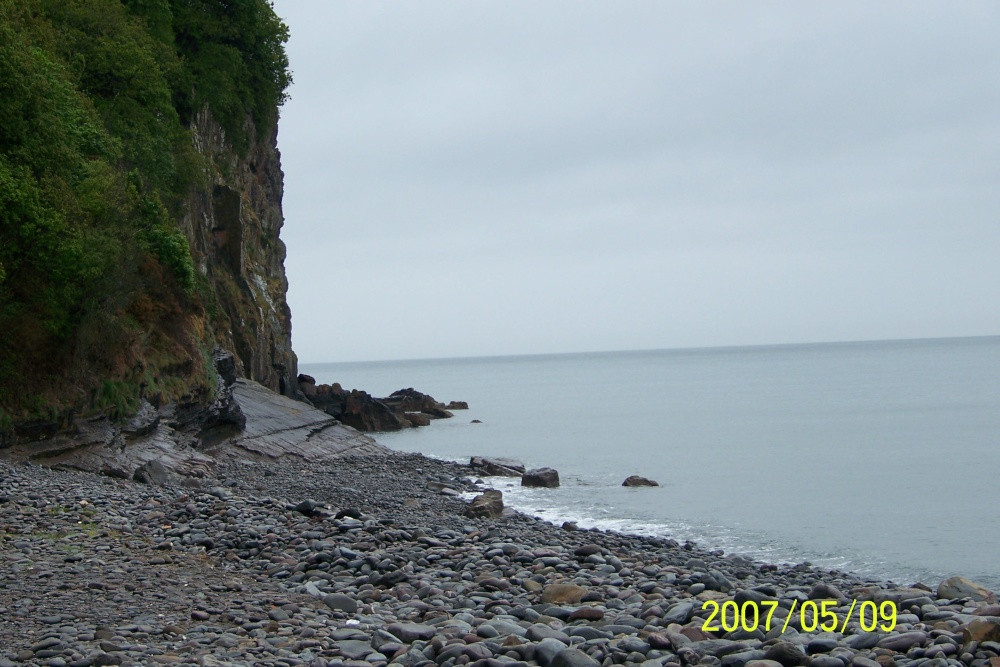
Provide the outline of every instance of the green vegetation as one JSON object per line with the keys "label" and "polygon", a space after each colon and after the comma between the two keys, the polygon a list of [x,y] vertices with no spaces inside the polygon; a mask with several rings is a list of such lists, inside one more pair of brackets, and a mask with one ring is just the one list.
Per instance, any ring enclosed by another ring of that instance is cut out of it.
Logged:
{"label": "green vegetation", "polygon": [[[267,0],[0,0],[0,422],[36,417],[41,408],[127,411],[137,404],[140,388],[158,380],[157,369],[193,357],[199,362],[210,343],[204,322],[207,291],[199,283],[188,240],[177,224],[192,190],[204,186],[207,165],[194,149],[189,124],[207,106],[238,151],[248,147],[251,128],[271,128],[290,81],[284,47],[288,32]],[[190,321],[189,345],[171,345],[157,329]]]}

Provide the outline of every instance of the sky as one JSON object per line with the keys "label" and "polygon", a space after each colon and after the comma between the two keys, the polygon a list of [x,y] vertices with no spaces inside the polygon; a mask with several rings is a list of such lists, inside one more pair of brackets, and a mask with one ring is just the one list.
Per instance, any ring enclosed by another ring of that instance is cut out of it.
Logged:
{"label": "sky", "polygon": [[294,82],[280,118],[279,141],[285,178],[283,209],[294,348],[303,363],[983,335],[1000,335],[1000,38],[1000,4],[993,2],[777,2],[403,1],[274,0],[275,9],[291,29],[288,51]]}

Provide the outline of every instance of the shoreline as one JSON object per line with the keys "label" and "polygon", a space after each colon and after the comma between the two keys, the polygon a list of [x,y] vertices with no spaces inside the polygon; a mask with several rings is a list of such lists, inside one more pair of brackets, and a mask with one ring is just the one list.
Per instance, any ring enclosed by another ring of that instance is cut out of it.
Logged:
{"label": "shoreline", "polygon": [[[394,452],[320,462],[250,459],[220,464],[215,476],[192,488],[151,486],[93,475],[0,461],[0,553],[8,567],[0,587],[0,613],[10,620],[0,632],[0,664],[285,664],[377,666],[391,661],[409,667],[527,663],[559,667],[649,663],[645,667],[699,664],[729,667],[862,667],[906,665],[989,667],[1000,654],[1000,608],[989,602],[936,597],[938,592],[899,587],[834,570],[760,563],[666,539],[595,530],[569,531],[519,512],[495,520],[464,517],[465,502],[453,494],[472,491],[470,467],[419,455]],[[782,623],[793,605],[828,598],[842,620],[852,600],[894,601],[898,623],[892,632],[863,633],[856,619],[846,624],[844,633],[802,632],[802,615],[794,613],[786,630],[704,633],[705,601],[775,601]]]}

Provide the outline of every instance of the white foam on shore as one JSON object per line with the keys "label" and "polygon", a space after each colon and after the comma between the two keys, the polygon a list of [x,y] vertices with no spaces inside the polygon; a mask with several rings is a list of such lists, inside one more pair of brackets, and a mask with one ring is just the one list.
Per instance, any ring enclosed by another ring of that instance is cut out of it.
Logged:
{"label": "white foam on shore", "polygon": [[[817,567],[833,570],[848,570],[858,565],[846,557],[831,554],[812,556],[794,551],[773,542],[768,542],[765,536],[759,536],[759,542],[751,543],[727,526],[689,523],[685,521],[653,522],[614,516],[607,506],[570,507],[553,502],[559,491],[521,487],[519,478],[481,476],[483,489],[492,488],[503,492],[505,506],[560,527],[565,522],[574,522],[580,530],[594,529],[610,531],[626,535],[671,539],[681,543],[694,542],[701,548],[711,550],[720,549],[728,554],[738,554],[759,562],[786,565],[792,565],[807,560]],[[470,501],[478,492],[463,493],[463,498]],[[573,479],[573,486],[601,486],[593,483],[576,484]]]}

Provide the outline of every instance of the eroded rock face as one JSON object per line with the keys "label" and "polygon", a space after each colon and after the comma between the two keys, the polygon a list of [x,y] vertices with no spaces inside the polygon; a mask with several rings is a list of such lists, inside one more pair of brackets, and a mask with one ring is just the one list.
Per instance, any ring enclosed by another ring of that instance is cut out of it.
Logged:
{"label": "eroded rock face", "polygon": [[284,220],[282,210],[283,179],[277,142],[277,123],[260,140],[255,128],[249,127],[250,145],[244,157],[231,147],[222,128],[205,109],[194,118],[192,125],[196,149],[212,163],[211,187],[194,189],[189,197],[187,211],[180,225],[190,241],[197,268],[207,279],[219,307],[213,323],[218,344],[234,352],[233,373],[260,383],[275,392],[294,397],[300,396],[297,387],[297,360],[291,348],[291,314],[286,300],[287,282],[284,268],[285,246],[278,236]]}

